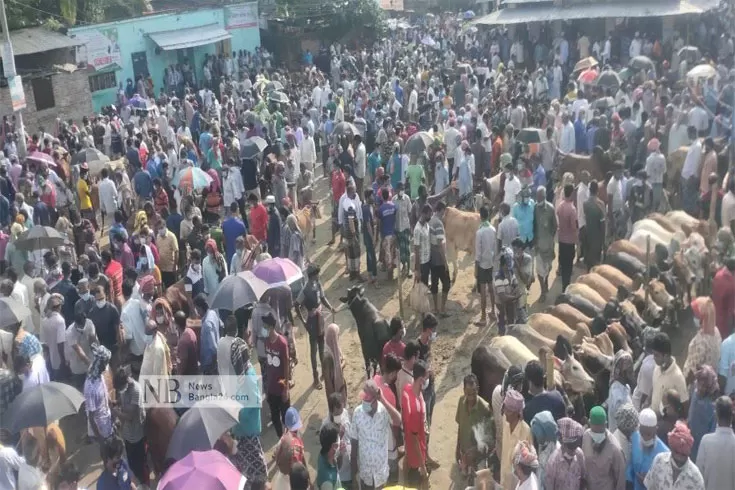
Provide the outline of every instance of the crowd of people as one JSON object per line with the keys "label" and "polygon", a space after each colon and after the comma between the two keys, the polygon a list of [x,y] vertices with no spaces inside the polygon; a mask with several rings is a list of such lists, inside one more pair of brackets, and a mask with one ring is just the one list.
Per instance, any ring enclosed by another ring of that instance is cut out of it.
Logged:
{"label": "crowd of people", "polygon": [[[4,118],[0,194],[1,295],[28,307],[32,316],[0,332],[2,412],[18,393],[53,380],[72,384],[84,394],[89,440],[100,444],[103,466],[97,489],[129,489],[148,485],[171,465],[150,431],[152,413],[142,407],[139,375],[256,375],[256,358],[278,445],[274,451],[275,476],[270,479],[261,436],[261,407],[242,409],[238,423],[215,444],[247,478],[246,489],[381,488],[402,481],[409,488],[428,488],[431,471],[452,467],[429,456],[429,436],[436,395],[430,348],[443,321],[452,321],[446,306],[450,286],[445,221],[448,205],[479,212],[480,224],[475,237],[475,282],[481,301],[479,327],[497,317],[498,335],[509,325],[526,321],[530,285],[538,278],[542,304],[550,298],[555,260],[564,292],[577,265],[590,269],[601,262],[609,242],[630,236],[634,222],[677,201],[692,216],[709,220],[718,231],[711,292],[690,305],[699,326],[682,369],[678,366],[669,336],[650,327],[644,331],[640,360],[621,348],[611,361],[609,396],[588,410],[569,403],[564,390],[546,389],[545,367],[536,361],[510,368],[490,399],[481,398],[478,376],[467,374],[457,409],[456,461],[463,477],[480,488],[571,490],[579,488],[712,489],[735,488],[735,441],[731,395],[735,390],[735,183],[718,164],[718,151],[729,136],[735,96],[734,46],[724,16],[702,16],[694,35],[700,54],[694,61],[680,54],[684,40],[642,36],[624,24],[606,36],[577,33],[482,31],[447,15],[426,18],[372,45],[352,49],[335,44],[315,55],[307,50],[299,71],[278,70],[265,50],[206,58],[201,83],[188,63],[166,68],[158,98],[144,78],[120,88],[117,106],[80,121],[60,121],[54,135],[14,126],[14,118]],[[406,328],[401,318],[391,318],[379,374],[363,384],[358,405],[350,410],[338,324],[326,324],[324,310],[333,310],[309,251],[320,206],[331,211],[331,246],[344,255],[345,276],[381,289],[401,275],[426,284],[433,298],[432,311],[421,318],[419,338],[405,342]],[[2,489],[76,489],[81,473],[67,458],[62,430],[54,424],[3,436],[0,459]],[[216,311],[208,302],[224,279],[272,257],[289,258],[305,275],[299,295],[276,291],[244,313]],[[308,335],[314,388],[324,389],[329,409],[321,425],[315,479],[306,466],[302,420],[290,397],[297,360],[293,336],[298,316]],[[69,241],[64,246],[29,251],[23,244],[24,233],[36,226],[52,227]],[[628,79],[615,74],[609,87],[584,76],[599,78],[645,55]],[[576,173],[557,171],[571,154],[599,165]],[[688,67],[711,64],[713,75],[702,81],[688,79]],[[94,155],[125,159],[122,167],[98,166]],[[679,148],[687,147],[680,176],[670,171]],[[29,153],[47,155],[26,160],[19,153],[17,138],[26,138]],[[316,195],[319,179],[327,180],[329,196]],[[601,66],[574,67],[593,54]],[[538,142],[525,139],[527,128],[537,128]],[[498,175],[497,192],[487,192]]]}

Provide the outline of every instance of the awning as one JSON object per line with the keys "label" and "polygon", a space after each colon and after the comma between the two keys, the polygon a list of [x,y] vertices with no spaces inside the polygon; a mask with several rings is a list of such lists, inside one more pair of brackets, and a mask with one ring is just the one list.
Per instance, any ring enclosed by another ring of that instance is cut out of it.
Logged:
{"label": "awning", "polygon": [[11,31],[10,35],[14,56],[20,56],[50,51],[57,49],[65,49],[80,46],[81,42],[56,32],[40,27]]}
{"label": "awning", "polygon": [[559,20],[569,20],[593,18],[614,18],[655,17],[672,16],[690,14],[703,14],[708,8],[683,0],[677,3],[670,3],[650,2],[631,4],[620,4],[576,5],[567,8],[550,5],[509,7],[494,12],[473,21],[476,25],[505,25],[532,22],[541,22]]}
{"label": "awning", "polygon": [[192,28],[168,31],[148,33],[148,35],[162,50],[171,50],[182,49],[215,43],[227,39],[231,39],[231,34],[217,24],[208,25]]}

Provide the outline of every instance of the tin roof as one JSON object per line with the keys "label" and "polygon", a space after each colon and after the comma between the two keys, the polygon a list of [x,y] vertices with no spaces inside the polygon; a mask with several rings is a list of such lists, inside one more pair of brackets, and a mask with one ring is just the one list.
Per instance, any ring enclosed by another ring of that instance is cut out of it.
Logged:
{"label": "tin roof", "polygon": [[63,34],[59,33],[40,27],[32,27],[9,32],[13,49],[14,56],[21,56],[50,51],[57,49],[71,48],[82,44],[77,40],[73,39]]}

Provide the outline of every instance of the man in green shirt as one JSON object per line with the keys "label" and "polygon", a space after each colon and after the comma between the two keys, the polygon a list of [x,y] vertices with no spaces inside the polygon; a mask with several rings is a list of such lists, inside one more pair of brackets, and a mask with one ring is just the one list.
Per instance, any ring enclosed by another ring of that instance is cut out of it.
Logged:
{"label": "man in green shirt", "polygon": [[[481,461],[495,449],[495,427],[492,410],[487,402],[478,396],[479,381],[474,374],[468,374],[464,379],[464,394],[460,399],[456,414],[456,421],[458,425],[458,432],[455,456],[463,475],[472,475],[478,468]],[[478,436],[484,440],[478,441]],[[473,430],[477,427],[477,431]]]}
{"label": "man in green shirt", "polygon": [[406,179],[409,186],[409,193],[412,200],[418,199],[418,190],[420,185],[426,180],[425,172],[423,166],[419,165],[417,157],[412,157],[409,165],[406,171]]}

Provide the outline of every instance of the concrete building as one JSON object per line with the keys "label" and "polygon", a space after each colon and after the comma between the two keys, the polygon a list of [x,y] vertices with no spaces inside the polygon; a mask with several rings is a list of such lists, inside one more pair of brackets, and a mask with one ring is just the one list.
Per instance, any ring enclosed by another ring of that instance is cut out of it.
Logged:
{"label": "concrete building", "polygon": [[154,93],[158,95],[164,83],[164,70],[172,64],[186,64],[192,69],[196,79],[201,80],[203,76],[203,65],[206,55],[232,54],[241,50],[253,52],[260,44],[258,2],[251,2],[224,6],[157,13],[127,20],[73,28],[68,31],[69,37],[80,43],[77,53],[77,62],[86,64],[89,70],[89,83],[92,93],[92,104],[95,111],[99,111],[103,106],[116,103],[118,88],[125,85],[128,79],[135,81],[138,76],[150,77],[154,87]]}

